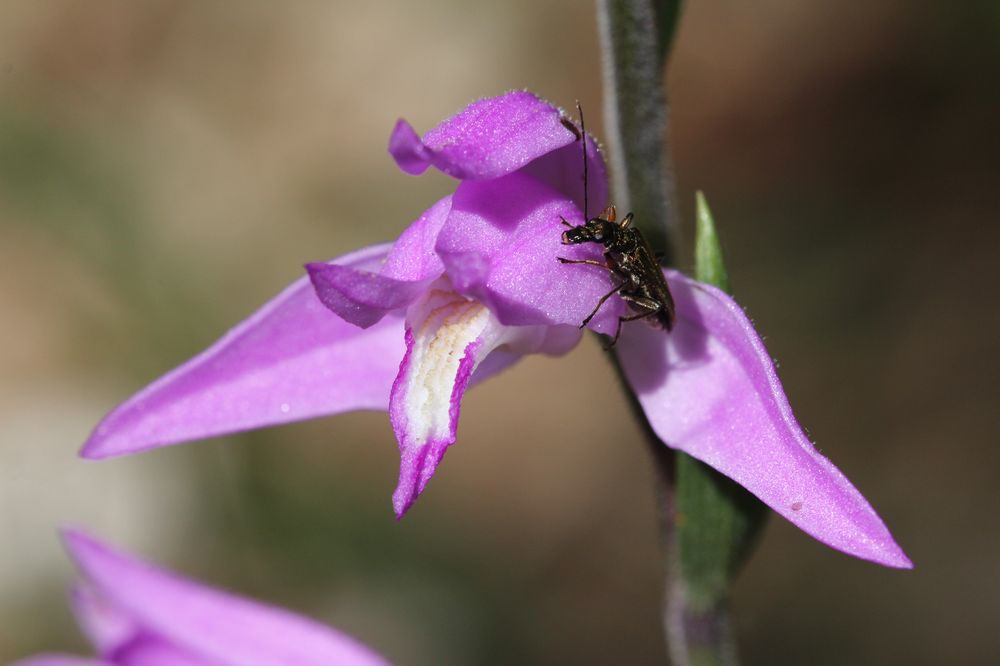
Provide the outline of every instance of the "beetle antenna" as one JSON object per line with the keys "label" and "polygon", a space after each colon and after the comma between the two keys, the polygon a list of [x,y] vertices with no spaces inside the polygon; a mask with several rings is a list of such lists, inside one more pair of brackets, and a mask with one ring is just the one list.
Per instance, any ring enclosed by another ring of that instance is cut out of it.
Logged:
{"label": "beetle antenna", "polygon": [[588,184],[588,171],[587,148],[586,141],[587,137],[585,129],[584,118],[582,107],[578,99],[576,105],[580,122],[582,138],[583,156],[583,171],[584,193],[584,221],[585,223],[589,220]]}

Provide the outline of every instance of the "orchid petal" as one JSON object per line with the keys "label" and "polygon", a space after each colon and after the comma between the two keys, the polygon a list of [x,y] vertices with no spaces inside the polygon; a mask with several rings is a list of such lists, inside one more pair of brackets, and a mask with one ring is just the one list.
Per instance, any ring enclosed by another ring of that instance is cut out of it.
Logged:
{"label": "orchid petal", "polygon": [[114,659],[115,666],[223,666],[214,659],[192,654],[158,637],[138,634],[132,642],[126,645],[109,657]]}
{"label": "orchid petal", "polygon": [[196,584],[115,551],[78,532],[66,532],[64,536],[69,551],[88,580],[107,602],[132,617],[143,633],[136,636],[136,642],[126,647],[147,655],[190,655],[192,664],[200,663],[233,666],[249,664],[264,666],[344,664],[350,666],[384,666],[387,662],[353,639],[321,624],[294,614]]}
{"label": "orchid petal", "polygon": [[677,323],[671,334],[645,326],[625,326],[619,346],[622,365],[654,431],[666,443],[702,461],[739,483],[796,526],[827,545],[852,555],[892,567],[908,568],[912,565],[867,501],[829,460],[817,452],[795,420],[767,350],[739,305],[718,289],[696,282],[673,271],[665,272],[676,303]]}
{"label": "orchid petal", "polygon": [[376,267],[377,271],[339,264],[323,263],[308,264],[306,268],[318,297],[324,305],[344,320],[362,328],[369,328],[393,310],[404,309],[424,292],[429,284],[443,272],[444,267],[434,250],[435,240],[448,215],[451,205],[451,195],[440,200],[405,230],[393,245],[382,265]]}
{"label": "orchid petal", "polygon": [[587,200],[584,199],[584,181],[582,147],[579,141],[566,145],[536,159],[525,166],[521,171],[548,185],[568,198],[589,218],[603,210],[608,203],[609,196],[607,170],[601,151],[595,140],[587,133]]}
{"label": "orchid petal", "polygon": [[[403,353],[401,317],[391,317],[364,331],[335,316],[321,304],[307,278],[300,279],[201,354],[157,380],[107,415],[84,446],[81,455],[88,458],[103,458],[194,439],[358,409],[387,409],[390,386]],[[377,267],[385,257],[389,246],[376,246],[333,260],[339,264],[361,269]]]}
{"label": "orchid petal", "polygon": [[421,140],[408,123],[400,119],[390,138],[389,150],[402,170],[413,175],[421,175],[430,165],[458,179],[492,179],[514,172],[535,159],[575,141],[575,135],[561,123],[562,114],[557,108],[526,91],[513,91],[503,95],[474,102],[430,131]]}
{"label": "orchid petal", "polygon": [[76,585],[71,589],[70,598],[72,608],[78,624],[90,642],[97,650],[99,654],[106,655],[113,653],[131,641],[141,630],[136,624],[133,618],[114,605],[109,603],[91,584],[85,582]]}
{"label": "orchid petal", "polygon": [[433,279],[422,281],[407,281],[390,278],[377,273],[334,264],[324,264],[312,263],[305,266],[316,294],[322,304],[343,320],[360,328],[368,328],[376,324],[392,311],[404,309],[422,294]]}
{"label": "orchid petal", "polygon": [[399,280],[420,281],[439,276],[445,269],[435,250],[436,239],[450,212],[453,197],[449,195],[439,200],[403,231],[394,243],[380,271],[380,275]]}
{"label": "orchid petal", "polygon": [[469,300],[449,289],[443,281],[412,307],[407,316],[406,339],[407,350],[392,389],[389,414],[401,452],[400,480],[392,499],[397,517],[401,517],[424,489],[449,446],[455,443],[461,400],[475,371],[497,349],[501,359],[490,371],[507,366],[514,355],[532,352],[564,353],[578,341],[579,331],[569,337],[551,334],[546,326],[507,327],[499,323],[493,313],[480,302]]}
{"label": "orchid petal", "polygon": [[[559,262],[558,257],[604,261],[599,247],[595,244],[561,245],[563,217],[572,224],[583,224],[580,212],[568,199],[535,179],[522,173],[515,173],[500,179],[480,182],[462,182],[454,194],[451,213],[438,238],[437,250],[456,291],[488,304],[504,325],[580,325],[603,296],[616,285],[606,268],[590,265],[566,265]],[[624,308],[622,300],[614,297],[602,306],[590,324],[590,328],[611,335]]]}

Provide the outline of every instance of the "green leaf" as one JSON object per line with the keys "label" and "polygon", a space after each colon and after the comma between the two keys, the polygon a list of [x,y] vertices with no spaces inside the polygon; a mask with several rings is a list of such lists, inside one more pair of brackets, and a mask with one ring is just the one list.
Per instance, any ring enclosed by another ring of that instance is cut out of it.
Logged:
{"label": "green leaf", "polygon": [[731,293],[728,275],[724,262],[722,250],[711,212],[703,192],[696,192],[696,215],[697,221],[695,251],[695,277],[698,281],[713,285],[726,292]]}
{"label": "green leaf", "polygon": [[[767,516],[767,507],[739,485],[702,463],[679,452],[676,467],[677,543],[680,554],[680,576],[693,609],[704,610],[727,603],[732,582],[751,551]],[[698,280],[729,291],[729,282],[721,247],[710,210],[703,194],[698,191],[695,254],[695,275]]]}

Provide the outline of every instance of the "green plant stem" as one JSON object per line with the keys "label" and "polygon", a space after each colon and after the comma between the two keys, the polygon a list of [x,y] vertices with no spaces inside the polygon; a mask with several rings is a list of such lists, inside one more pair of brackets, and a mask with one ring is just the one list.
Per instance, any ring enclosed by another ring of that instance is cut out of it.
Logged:
{"label": "green plant stem", "polygon": [[[616,360],[616,368],[637,419],[643,425],[654,463],[659,505],[659,521],[666,571],[663,616],[669,654],[675,666],[737,664],[737,656],[728,611],[731,584],[751,549],[767,511],[741,487],[691,457],[668,450],[651,429]],[[681,9],[679,0],[598,0],[598,16],[604,56],[605,113],[614,198],[619,207],[635,213],[637,224],[657,249],[664,250],[668,264],[673,257],[677,216],[673,205],[674,184],[667,140],[667,105],[663,82],[664,67]],[[728,278],[711,216],[703,196],[698,196],[697,279],[729,291]]]}
{"label": "green plant stem", "polygon": [[603,55],[605,123],[615,201],[620,209],[635,213],[635,224],[640,227],[655,248],[664,252],[667,264],[673,260],[673,231],[677,215],[673,208],[673,177],[667,153],[667,107],[663,81],[663,63],[669,47],[660,37],[672,36],[679,11],[679,1],[627,0],[598,0],[598,19]]}

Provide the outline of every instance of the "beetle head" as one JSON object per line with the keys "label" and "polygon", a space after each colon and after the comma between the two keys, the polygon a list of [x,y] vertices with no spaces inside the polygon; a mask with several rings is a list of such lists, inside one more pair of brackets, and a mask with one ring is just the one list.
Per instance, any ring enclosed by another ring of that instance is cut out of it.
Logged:
{"label": "beetle head", "polygon": [[615,233],[618,229],[617,224],[601,218],[592,218],[583,225],[573,226],[562,233],[562,244],[568,245],[589,242],[601,243],[606,245],[612,242],[616,237]]}

